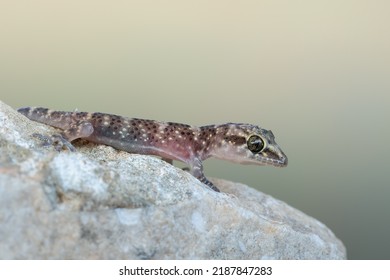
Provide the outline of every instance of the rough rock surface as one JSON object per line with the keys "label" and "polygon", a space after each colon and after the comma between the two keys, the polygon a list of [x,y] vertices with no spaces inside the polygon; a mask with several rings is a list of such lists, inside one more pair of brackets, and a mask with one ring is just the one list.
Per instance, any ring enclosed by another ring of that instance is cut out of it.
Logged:
{"label": "rough rock surface", "polygon": [[51,135],[55,130],[47,126],[30,121],[0,101],[0,259],[342,259],[346,258],[345,246],[323,224],[278,200],[241,184],[216,179],[212,180],[224,193],[213,192],[187,173],[154,157],[128,154],[109,147],[80,141],[76,144],[77,152],[57,152],[51,147],[43,147],[40,141],[30,136],[35,132]]}

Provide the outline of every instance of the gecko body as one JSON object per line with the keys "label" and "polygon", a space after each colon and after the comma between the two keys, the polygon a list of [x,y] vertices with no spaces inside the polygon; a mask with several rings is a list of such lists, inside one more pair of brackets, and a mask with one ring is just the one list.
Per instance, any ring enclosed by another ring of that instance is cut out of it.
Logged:
{"label": "gecko body", "polygon": [[279,167],[287,166],[287,157],[276,143],[272,132],[254,125],[247,124],[233,123],[197,127],[184,124],[123,117],[118,115],[98,113],[54,111],[46,108],[27,107],[17,110],[29,119],[61,129],[61,133],[48,138],[40,135],[39,137],[52,143],[56,142],[58,151],[64,146],[72,151],[76,150],[71,143],[75,139],[82,138],[100,144],[104,144],[131,153],[160,156],[167,161],[177,160],[188,164],[192,175],[215,191],[220,191],[204,175],[202,162],[208,158],[212,157],[242,164],[269,165]]}

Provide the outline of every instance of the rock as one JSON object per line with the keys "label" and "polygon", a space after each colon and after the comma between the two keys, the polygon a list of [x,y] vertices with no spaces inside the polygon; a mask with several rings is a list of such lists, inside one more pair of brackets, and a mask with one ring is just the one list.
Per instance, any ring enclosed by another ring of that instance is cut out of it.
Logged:
{"label": "rock", "polygon": [[325,225],[280,201],[244,185],[217,179],[212,180],[223,193],[214,192],[187,173],[155,157],[130,154],[102,145],[97,145],[81,140],[75,144],[78,151],[74,153],[68,151],[56,152],[53,147],[43,147],[39,140],[30,135],[34,133],[49,134],[56,133],[55,129],[29,120],[0,101],[0,259],[346,259],[346,251],[343,245]]}

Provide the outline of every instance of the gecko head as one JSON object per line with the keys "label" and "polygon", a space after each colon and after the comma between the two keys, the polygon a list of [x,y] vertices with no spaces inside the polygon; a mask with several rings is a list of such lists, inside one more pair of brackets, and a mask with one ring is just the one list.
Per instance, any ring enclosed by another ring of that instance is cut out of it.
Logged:
{"label": "gecko head", "polygon": [[269,165],[279,167],[283,167],[287,166],[288,161],[287,157],[275,141],[275,138],[272,131],[263,129],[257,126],[248,124],[224,124],[225,128],[216,129],[221,133],[217,133],[219,139],[214,144],[214,149],[210,156],[242,164]]}

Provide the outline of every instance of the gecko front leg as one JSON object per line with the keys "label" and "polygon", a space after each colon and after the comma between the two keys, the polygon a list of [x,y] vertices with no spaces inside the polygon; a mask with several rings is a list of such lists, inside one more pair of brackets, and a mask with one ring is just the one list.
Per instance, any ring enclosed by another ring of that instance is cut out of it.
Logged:
{"label": "gecko front leg", "polygon": [[210,181],[206,178],[203,172],[203,165],[201,160],[197,158],[195,158],[189,163],[190,169],[190,173],[196,178],[200,181],[205,184],[213,190],[217,192],[220,192],[220,190]]}

